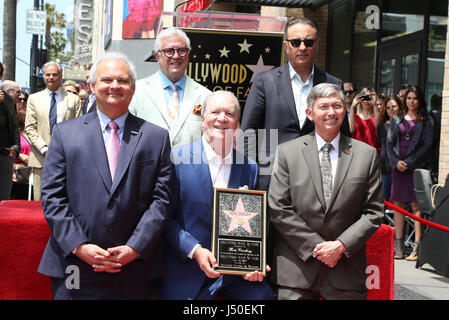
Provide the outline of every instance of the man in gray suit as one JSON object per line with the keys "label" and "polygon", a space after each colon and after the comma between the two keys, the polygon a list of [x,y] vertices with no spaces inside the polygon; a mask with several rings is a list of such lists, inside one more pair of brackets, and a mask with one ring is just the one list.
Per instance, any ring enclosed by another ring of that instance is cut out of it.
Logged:
{"label": "man in gray suit", "polygon": [[129,108],[130,112],[134,115],[168,130],[170,135],[170,141],[172,146],[180,145],[194,142],[201,138],[201,109],[206,97],[212,92],[184,74],[189,62],[190,40],[182,30],[174,28],[168,28],[158,33],[154,47],[160,70],[148,77],[137,81],[135,94]]}
{"label": "man in gray suit", "polygon": [[382,188],[377,151],[369,145],[349,138],[339,132],[346,112],[344,95],[335,84],[324,83],[313,87],[307,99],[307,118],[314,122],[315,132],[290,141],[280,145],[277,152],[268,195],[269,207],[271,211],[271,221],[277,232],[273,282],[278,286],[278,298],[291,300],[302,299],[366,299],[366,265],[365,244],[380,225],[383,214],[383,203]]}

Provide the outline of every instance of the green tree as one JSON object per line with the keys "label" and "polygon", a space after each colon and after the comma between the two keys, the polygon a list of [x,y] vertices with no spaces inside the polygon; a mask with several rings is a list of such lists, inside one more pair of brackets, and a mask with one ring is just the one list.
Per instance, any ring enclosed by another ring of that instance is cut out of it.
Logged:
{"label": "green tree", "polygon": [[46,38],[45,43],[47,50],[47,61],[58,61],[62,63],[69,61],[71,57],[71,54],[66,54],[65,51],[68,41],[61,29],[66,28],[67,24],[64,14],[56,11],[56,6],[45,2],[45,9],[47,13]]}
{"label": "green tree", "polygon": [[4,0],[3,30],[3,54],[4,76],[4,80],[15,80],[16,56],[16,24],[17,4],[17,0]]}

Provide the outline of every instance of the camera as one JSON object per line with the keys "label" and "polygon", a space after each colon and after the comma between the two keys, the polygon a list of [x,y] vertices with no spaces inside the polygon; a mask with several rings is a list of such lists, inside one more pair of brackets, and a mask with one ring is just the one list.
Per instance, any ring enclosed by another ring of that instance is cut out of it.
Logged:
{"label": "camera", "polygon": [[362,101],[370,101],[371,99],[371,95],[369,94],[365,95],[363,95],[360,97]]}

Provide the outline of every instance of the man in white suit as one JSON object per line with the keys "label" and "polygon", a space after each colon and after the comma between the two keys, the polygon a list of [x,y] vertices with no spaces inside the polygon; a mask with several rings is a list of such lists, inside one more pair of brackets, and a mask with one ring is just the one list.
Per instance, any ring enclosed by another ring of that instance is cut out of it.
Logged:
{"label": "man in white suit", "polygon": [[77,117],[82,114],[82,108],[79,97],[75,94],[69,93],[61,89],[62,70],[59,64],[55,62],[47,62],[42,68],[44,74],[43,77],[46,89],[30,95],[27,102],[27,108],[25,124],[25,129],[31,143],[31,150],[29,160],[29,164],[33,169],[33,178],[34,200],[41,200],[41,177],[43,164],[50,142],[52,126],[57,123]]}
{"label": "man in white suit", "polygon": [[155,41],[155,51],[160,70],[148,77],[136,82],[136,91],[130,105],[129,110],[133,115],[155,124],[168,130],[170,135],[170,141],[173,146],[195,142],[201,138],[201,109],[207,96],[212,92],[184,74],[189,62],[190,41],[186,34],[181,30],[174,28],[169,28],[160,32]]}

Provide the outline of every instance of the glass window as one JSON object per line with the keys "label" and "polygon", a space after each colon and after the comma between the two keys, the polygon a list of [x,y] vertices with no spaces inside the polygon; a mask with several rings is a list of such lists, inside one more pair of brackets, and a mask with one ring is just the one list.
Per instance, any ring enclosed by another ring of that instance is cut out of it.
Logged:
{"label": "glass window", "polygon": [[387,95],[388,96],[394,95],[394,90],[395,68],[395,59],[390,59],[388,60],[384,60],[381,62],[380,79],[380,84],[379,93],[383,93]]}
{"label": "glass window", "polygon": [[368,29],[366,26],[366,21],[369,16],[366,12],[366,7],[377,3],[372,0],[357,1],[357,4],[354,21],[352,67],[352,79],[359,90],[365,87],[374,87],[374,80],[377,44],[377,29]]}
{"label": "glass window", "polygon": [[[442,93],[443,88],[444,74],[445,50],[446,44],[447,22],[448,18],[444,16],[429,16],[429,28],[427,58],[427,95],[428,108],[430,109],[432,106],[431,100],[433,95]],[[447,0],[446,2],[446,13],[447,11]]]}
{"label": "glass window", "polygon": [[329,70],[332,75],[344,80],[350,80],[350,42],[351,36],[352,14],[352,7],[350,1],[337,7],[333,10],[332,23],[330,31],[331,46],[329,64],[330,62]]}
{"label": "glass window", "polygon": [[384,41],[422,30],[424,27],[424,23],[425,1],[419,0],[393,0],[385,1],[382,11],[381,40]]}

